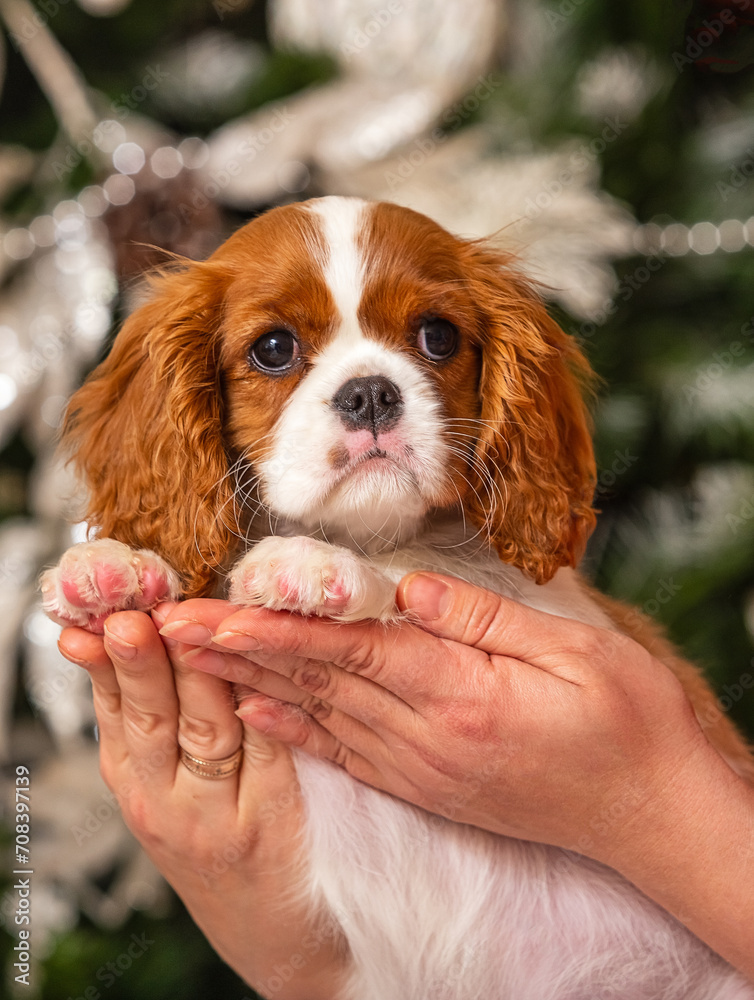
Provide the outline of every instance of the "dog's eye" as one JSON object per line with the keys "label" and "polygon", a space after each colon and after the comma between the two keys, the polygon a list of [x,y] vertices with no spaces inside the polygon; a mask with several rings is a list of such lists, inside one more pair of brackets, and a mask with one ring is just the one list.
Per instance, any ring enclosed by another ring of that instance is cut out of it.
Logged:
{"label": "dog's eye", "polygon": [[454,354],[458,345],[458,329],[447,320],[439,319],[424,319],[421,324],[418,335],[417,342],[420,351],[428,358],[432,360],[446,360]]}
{"label": "dog's eye", "polygon": [[291,367],[300,355],[298,342],[292,333],[282,328],[263,335],[254,342],[249,349],[248,356],[250,363],[262,371],[267,372],[281,372]]}

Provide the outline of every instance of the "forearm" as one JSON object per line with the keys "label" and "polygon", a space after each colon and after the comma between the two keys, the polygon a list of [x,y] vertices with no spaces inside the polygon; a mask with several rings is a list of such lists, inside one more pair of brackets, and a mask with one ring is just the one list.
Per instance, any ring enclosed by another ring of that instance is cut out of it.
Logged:
{"label": "forearm", "polygon": [[608,852],[604,860],[670,913],[731,964],[754,981],[754,787],[737,776],[711,747],[668,783],[661,793],[654,796],[651,811],[643,810],[616,851]]}

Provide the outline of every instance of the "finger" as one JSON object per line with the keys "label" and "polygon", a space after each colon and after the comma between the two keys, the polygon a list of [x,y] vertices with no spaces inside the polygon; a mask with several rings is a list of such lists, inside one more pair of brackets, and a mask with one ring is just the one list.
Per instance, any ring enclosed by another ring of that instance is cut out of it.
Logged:
{"label": "finger", "polygon": [[[244,756],[234,784],[229,778],[216,781],[218,795],[234,786],[241,822],[258,823],[260,807],[265,806],[265,814],[279,818],[281,812],[299,805],[295,772],[288,748],[279,741],[267,737],[255,728],[245,725],[235,713],[237,702],[228,682],[234,672],[226,669],[226,655],[204,648],[218,626],[236,607],[224,601],[200,599],[174,606],[161,624],[161,634],[175,669],[182,716],[191,716],[188,729],[203,740],[203,752],[199,752],[198,742],[188,743],[181,735],[181,744],[201,759],[211,759],[210,753],[233,752],[240,743],[243,747]],[[286,677],[266,671],[232,653],[237,669],[251,684],[263,678],[276,697],[292,695],[303,697]],[[230,750],[217,743],[214,752],[207,744],[207,735],[212,739],[212,729],[205,728],[208,717],[215,730],[225,731]],[[263,801],[270,781],[275,788],[283,789],[272,803]],[[197,670],[193,661],[210,660],[210,670]],[[210,790],[204,789],[202,802]],[[208,780],[195,775],[195,780]],[[230,711],[232,722],[226,719]],[[184,718],[183,731],[187,728]]]}
{"label": "finger", "polygon": [[62,630],[58,642],[58,647],[63,656],[72,662],[82,666],[96,670],[113,666],[104,649],[103,639],[102,635],[96,635],[82,628],[76,627],[67,627]]}
{"label": "finger", "polygon": [[[185,667],[223,679],[241,690],[246,689],[261,693],[274,699],[303,706],[304,702],[311,697],[295,685],[285,672],[290,669],[288,662],[283,665],[278,664],[276,669],[268,669],[265,664],[275,657],[267,657],[263,654],[254,654],[255,661],[240,654],[222,652],[208,648],[195,648],[177,643],[176,655]],[[278,659],[288,661],[293,658],[281,657]]]}
{"label": "finger", "polygon": [[277,746],[285,745],[320,759],[328,760],[342,768],[359,781],[428,808],[434,804],[427,796],[427,789],[411,781],[401,750],[413,757],[413,752],[405,746],[396,746],[395,741],[388,744],[381,740],[373,733],[369,733],[364,753],[357,745],[342,741],[321,726],[317,720],[291,706],[254,694],[243,699],[239,705],[238,714],[244,721],[246,730],[253,726],[268,737],[273,737]]}
{"label": "finger", "polygon": [[567,655],[572,652],[582,653],[594,644],[594,627],[552,614],[536,610],[510,599],[452,577],[421,572],[408,575],[400,582],[397,592],[398,606],[423,628],[440,637],[495,654],[517,659],[574,681],[580,680],[579,671]]}
{"label": "finger", "polygon": [[[297,684],[348,712],[361,704],[360,717],[372,701],[366,686],[356,681],[368,681],[376,687],[372,694],[388,695],[393,701],[393,707],[398,711],[401,704],[416,708],[437,693],[439,683],[450,690],[462,647],[452,643],[439,646],[436,638],[407,622],[387,624],[371,621],[342,624],[318,617],[304,617],[286,612],[276,612],[258,608],[249,608],[234,612],[221,623],[212,641],[214,648],[239,651],[257,660],[261,655],[272,657],[264,663],[270,669],[286,671]],[[357,699],[348,704],[320,693],[318,676],[309,677],[311,665],[318,662],[333,664],[352,677],[351,682],[340,676],[337,697]],[[438,660],[442,662],[443,669],[438,672]]]}
{"label": "finger", "polygon": [[261,734],[275,745],[284,744],[289,747],[299,749],[316,758],[329,760],[342,767],[359,780],[378,787],[383,787],[380,768],[372,762],[386,756],[384,743],[373,734],[371,756],[365,756],[340,740],[310,715],[302,711],[298,707],[255,693],[243,698],[239,703],[237,713],[245,725]]}
{"label": "finger", "polygon": [[177,731],[178,721],[178,703],[171,664],[155,626],[147,614],[140,612],[120,612],[109,617],[105,623],[105,649],[112,660],[121,694],[121,713],[125,745],[135,777],[152,785],[152,789],[166,791],[173,785],[178,759]]}
{"label": "finger", "polygon": [[288,677],[301,660],[295,656],[279,656],[274,670],[264,670],[264,664],[270,658],[260,653],[254,661],[239,654],[210,648],[211,637],[221,624],[238,607],[224,601],[204,599],[185,601],[168,615],[159,632],[169,651],[174,664],[185,670],[200,671],[237,684],[242,684],[259,691],[277,700],[301,704],[308,698]]}
{"label": "finger", "polygon": [[[220,677],[198,671],[190,666],[186,657],[210,638],[212,631],[211,625],[222,620],[231,606],[226,601],[196,600],[170,606],[162,605],[159,610],[165,610],[160,626],[160,632],[173,667],[179,704],[179,741],[182,747],[193,755],[206,760],[221,759],[235,752],[241,746],[242,726],[235,714],[236,702],[230,683]],[[184,642],[171,637],[170,621],[177,614],[182,626]]]}
{"label": "finger", "polygon": [[249,687],[273,699],[296,706],[320,721],[323,726],[343,739],[349,739],[354,728],[386,734],[405,731],[405,727],[412,724],[416,709],[373,681],[343,670],[332,663],[287,654],[258,652],[244,656],[205,648],[188,652],[183,659],[193,668],[209,672]]}
{"label": "finger", "polygon": [[[237,812],[240,829],[257,830],[274,822],[276,829],[275,841],[299,838],[303,820],[301,795],[290,747],[244,723],[242,727],[244,755],[242,765],[238,775]],[[259,863],[265,865],[264,859],[259,857]],[[272,860],[276,867],[280,860]]]}
{"label": "finger", "polygon": [[241,744],[241,725],[235,714],[236,703],[231,686],[227,681],[215,676],[195,670],[182,661],[179,649],[175,649],[175,655],[169,650],[174,670],[174,675],[179,707],[178,724],[178,741],[187,752],[201,759],[212,760],[225,758],[237,751]]}
{"label": "finger", "polygon": [[[182,765],[178,769],[175,787],[179,794],[184,787],[193,797],[203,812],[211,802],[218,810],[231,799],[241,825],[255,826],[259,824],[260,809],[266,808],[265,816],[273,815],[279,820],[281,812],[290,809],[292,822],[298,822],[296,811],[299,805],[295,772],[289,749],[280,742],[269,738],[243,723],[235,713],[237,700],[229,682],[221,677],[219,672],[200,672],[191,665],[190,656],[219,656],[204,647],[219,623],[236,607],[225,601],[202,599],[184,602],[169,608],[160,623],[163,640],[174,669],[179,703],[179,737],[181,745],[190,753],[204,760],[222,759],[243,746],[243,756],[240,768],[233,776],[213,781],[197,775]],[[178,630],[187,641],[181,642],[171,635],[170,623],[180,622]],[[282,789],[273,802],[267,800],[269,787]],[[278,686],[290,683],[278,675],[270,674]]]}
{"label": "finger", "polygon": [[[308,676],[307,686],[320,693],[311,693],[303,688],[298,674],[294,672],[294,680],[278,672],[279,664],[273,669],[263,665],[277,659],[290,659],[284,657],[253,654],[263,662],[257,664],[238,654],[224,653],[205,648],[183,652],[183,660],[188,666],[233,680],[241,695],[259,695],[263,703],[283,707],[284,716],[295,722],[295,716],[312,718],[327,732],[344,744],[360,752],[374,750],[375,745],[384,746],[385,741],[393,738],[396,731],[405,732],[405,726],[415,724],[415,711],[376,686],[324,663],[311,663],[306,669]],[[275,732],[270,735],[294,746],[290,739]],[[330,699],[348,706],[347,710],[337,707]],[[264,733],[264,728],[261,724],[253,727]],[[328,679],[316,683],[313,677]]]}
{"label": "finger", "polygon": [[120,689],[113,664],[105,649],[103,636],[93,634],[81,628],[65,628],[61,633],[58,644],[61,653],[68,659],[82,667],[88,672],[92,683],[93,701],[97,723],[100,748],[101,769],[106,778],[114,779],[114,768],[120,765],[128,756],[122,719]]}
{"label": "finger", "polygon": [[[192,756],[208,763],[225,760],[235,754],[243,746],[243,725],[235,714],[236,702],[230,683],[216,676],[200,672],[183,663],[181,656],[183,647],[174,640],[165,640],[167,652],[173,667],[178,704],[177,738],[180,747]],[[195,773],[179,753],[179,763],[173,788],[181,797],[186,791],[185,802],[194,799],[201,810],[218,806],[235,804],[238,794],[239,770],[221,779],[210,779]]]}
{"label": "finger", "polygon": [[[164,639],[176,639],[182,643],[211,648],[227,653],[240,652],[243,656],[253,651],[276,656],[276,665],[281,672],[304,659],[308,660],[316,658],[316,654],[307,644],[312,625],[324,625],[329,643],[337,648],[344,666],[346,660],[373,659],[361,632],[357,635],[358,625],[350,625],[345,633],[338,624],[328,620],[306,618],[286,612],[275,612],[253,607],[241,609],[227,602],[203,599],[185,601],[166,620],[159,632]],[[210,669],[209,664],[213,662],[217,664],[219,675],[223,661],[218,658],[205,657],[203,669]],[[234,658],[228,661],[235,671],[243,668],[242,662]],[[253,684],[247,677],[239,677],[233,672],[231,679]],[[275,644],[275,634],[280,637],[279,650]],[[347,642],[336,642],[336,637]]]}
{"label": "finger", "polygon": [[210,599],[193,599],[173,605],[160,626],[160,633],[164,639],[175,639],[183,643],[198,646],[207,646],[218,627],[238,607],[227,601]]}
{"label": "finger", "polygon": [[103,699],[110,712],[120,712],[120,690],[112,662],[105,649],[103,636],[93,634],[83,628],[69,627],[62,630],[58,643],[58,647],[63,655],[68,659],[87,670],[92,682],[96,708],[97,699]]}

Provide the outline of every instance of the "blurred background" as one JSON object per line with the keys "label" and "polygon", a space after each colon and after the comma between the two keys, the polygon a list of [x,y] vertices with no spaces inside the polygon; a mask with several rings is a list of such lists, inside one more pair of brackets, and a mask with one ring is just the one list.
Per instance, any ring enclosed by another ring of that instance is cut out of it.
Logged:
{"label": "blurred background", "polygon": [[[0,944],[6,993],[50,999],[250,997],[252,993],[219,962],[123,827],[116,804],[98,777],[88,683],[56,652],[57,629],[37,610],[37,573],[78,536],[73,486],[53,452],[64,400],[106,350],[144,269],[161,259],[160,250],[204,257],[244,220],[273,205],[331,192],[389,199],[423,211],[463,236],[497,234],[544,284],[554,315],[582,343],[603,381],[595,411],[601,518],[585,566],[598,585],[664,624],[687,655],[702,665],[718,691],[720,707],[754,738],[754,87],[754,5],[748,0],[634,0],[292,0],[0,0],[0,743],[7,791],[18,763],[32,770],[33,964],[30,988],[13,983],[16,893],[6,878],[0,895]],[[4,812],[2,838],[10,845],[13,814]]]}

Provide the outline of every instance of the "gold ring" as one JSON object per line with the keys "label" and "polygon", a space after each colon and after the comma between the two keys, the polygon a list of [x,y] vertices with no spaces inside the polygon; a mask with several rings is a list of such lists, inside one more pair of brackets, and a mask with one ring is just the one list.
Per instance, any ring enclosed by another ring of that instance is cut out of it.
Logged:
{"label": "gold ring", "polygon": [[231,776],[239,770],[243,756],[243,747],[239,747],[235,753],[223,759],[208,761],[198,758],[188,753],[183,747],[179,746],[179,757],[184,766],[191,772],[204,778],[215,779],[221,779]]}

